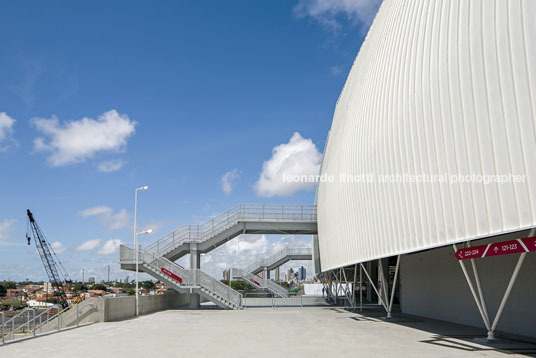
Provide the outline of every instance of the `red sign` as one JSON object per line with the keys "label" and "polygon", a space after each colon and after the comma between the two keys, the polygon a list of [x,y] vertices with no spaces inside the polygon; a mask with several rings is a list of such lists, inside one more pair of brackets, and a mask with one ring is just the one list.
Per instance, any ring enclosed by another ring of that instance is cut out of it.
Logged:
{"label": "red sign", "polygon": [[481,245],[483,246],[478,246],[474,247],[464,248],[457,250],[455,255],[458,260],[461,260],[479,258],[483,257],[484,254],[488,245]]}
{"label": "red sign", "polygon": [[258,286],[261,286],[260,283],[252,279],[249,280],[254,283]]}
{"label": "red sign", "polygon": [[488,249],[485,257],[497,256],[502,255],[519,253],[528,252],[524,248],[521,242],[517,240],[511,240],[503,242],[491,244]]}
{"label": "red sign", "polygon": [[536,235],[535,237],[531,237],[522,239],[521,240],[524,244],[528,251],[536,251]]}
{"label": "red sign", "polygon": [[536,236],[527,238],[507,241],[503,242],[471,247],[459,249],[456,251],[455,255],[458,260],[462,260],[489,257],[510,254],[531,252],[536,250]]}
{"label": "red sign", "polygon": [[171,277],[178,281],[180,283],[182,283],[182,278],[181,278],[165,268],[161,268],[161,271]]}

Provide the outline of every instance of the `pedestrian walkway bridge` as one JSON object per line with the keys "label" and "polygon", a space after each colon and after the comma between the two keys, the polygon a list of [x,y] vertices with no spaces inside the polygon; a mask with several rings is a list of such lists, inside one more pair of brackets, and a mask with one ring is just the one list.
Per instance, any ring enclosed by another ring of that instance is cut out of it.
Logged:
{"label": "pedestrian walkway bridge", "polygon": [[[282,205],[240,204],[200,225],[185,225],[145,247],[140,245],[138,249],[138,269],[149,274],[177,291],[197,294],[197,299],[192,301],[192,306],[199,306],[199,297],[203,297],[224,308],[237,309],[242,308],[241,295],[204,272],[200,268],[200,255],[209,252],[241,234],[291,234],[296,235],[317,234],[317,218],[315,205]],[[136,255],[133,246],[120,245],[120,263],[122,269],[135,270],[135,263]],[[190,254],[190,270],[186,269],[174,262],[187,254]],[[265,281],[265,286],[272,285]],[[273,286],[272,290],[279,290]]]}
{"label": "pedestrian walkway bridge", "polygon": [[[261,259],[244,269],[232,269],[233,279],[236,279],[244,281],[257,288],[268,290],[277,297],[289,297],[289,290],[278,284],[270,279],[270,271],[276,269],[276,276],[280,275],[277,270],[280,266],[292,260],[312,260],[312,247],[287,247],[265,259]],[[262,272],[262,277],[257,275]]]}
{"label": "pedestrian walkway bridge", "polygon": [[255,274],[262,272],[273,270],[288,262],[292,260],[312,260],[312,247],[288,247],[281,250],[270,257],[265,259],[261,259],[246,268],[246,271]]}

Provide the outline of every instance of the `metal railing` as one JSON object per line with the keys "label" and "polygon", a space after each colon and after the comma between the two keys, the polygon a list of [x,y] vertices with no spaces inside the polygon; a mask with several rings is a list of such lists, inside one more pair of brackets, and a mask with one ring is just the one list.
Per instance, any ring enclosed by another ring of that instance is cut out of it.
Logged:
{"label": "metal railing", "polygon": [[242,278],[246,282],[251,285],[261,288],[267,289],[272,292],[276,295],[280,297],[289,297],[289,291],[285,288],[270,279],[266,278],[262,278],[256,275],[246,271],[240,269],[232,268],[233,277]]}
{"label": "metal railing", "polygon": [[195,270],[197,274],[198,281],[200,286],[222,298],[233,305],[237,308],[240,308],[242,305],[242,295],[228,286],[215,279],[211,276],[207,274],[200,270]]}
{"label": "metal railing", "polygon": [[320,297],[301,296],[285,297],[264,297],[254,293],[246,293],[243,299],[243,309],[258,307],[271,307],[275,309],[279,307],[299,307],[301,308],[311,306],[322,306],[326,305],[325,301]]}
{"label": "metal railing", "polygon": [[[237,307],[241,307],[241,294],[225,285],[211,276],[198,269],[186,269],[172,261],[160,256],[156,253],[152,252],[140,247],[138,251],[138,257],[139,265],[144,265],[155,273],[164,278],[169,282],[180,288],[202,288],[217,295],[216,300],[219,297],[224,300]],[[122,257],[125,261],[135,261],[135,256],[134,249],[127,245],[123,245],[121,253]],[[180,278],[182,282],[177,281],[177,279],[162,270],[163,268]]]}
{"label": "metal railing", "polygon": [[223,213],[216,216],[204,223],[199,225],[186,225],[179,228],[153,243],[147,246],[148,250],[162,255],[167,253],[186,242],[203,242],[231,227],[235,225],[239,222],[316,222],[317,218],[316,205],[288,205],[266,204],[239,204]]}
{"label": "metal railing", "polygon": [[[144,264],[150,268],[159,275],[164,277],[178,286],[187,286],[189,287],[197,285],[195,278],[196,278],[192,271],[184,268],[178,264],[167,259],[155,253],[150,252],[143,248],[138,249],[139,260],[139,265]],[[165,272],[161,269],[165,269],[180,278],[182,282],[176,281],[178,280]],[[123,252],[130,252],[133,261],[135,258],[134,249],[128,248],[131,250],[123,250]]]}
{"label": "metal railing", "polygon": [[284,258],[288,256],[303,256],[312,255],[312,247],[288,247],[279,251],[268,258],[261,259],[250,265],[244,271],[251,272],[257,272],[264,267],[270,266],[274,264]]}
{"label": "metal railing", "polygon": [[28,308],[8,320],[5,320],[5,313],[0,311],[1,321],[0,333],[1,337],[1,343],[4,344],[31,338],[54,331],[59,331],[76,326],[80,325],[81,316],[91,310],[96,308],[96,304],[88,301],[84,301],[79,304],[62,309],[56,306],[52,306],[42,310],[32,308]]}

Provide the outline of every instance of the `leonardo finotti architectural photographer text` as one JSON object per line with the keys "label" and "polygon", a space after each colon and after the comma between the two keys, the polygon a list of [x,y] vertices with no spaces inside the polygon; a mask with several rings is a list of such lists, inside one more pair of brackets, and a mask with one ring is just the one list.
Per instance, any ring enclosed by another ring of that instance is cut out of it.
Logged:
{"label": "leonardo finotti architectural photographer text", "polygon": [[377,174],[373,173],[355,174],[350,174],[342,173],[337,176],[324,174],[320,175],[293,175],[283,174],[283,181],[289,183],[331,183],[335,182],[346,183],[442,183],[448,183],[452,184],[459,183],[478,183],[489,184],[496,183],[500,184],[509,183],[521,183],[525,182],[527,175],[507,174],[494,175],[488,174],[478,174],[474,173],[468,174],[417,174],[402,173],[392,174]]}

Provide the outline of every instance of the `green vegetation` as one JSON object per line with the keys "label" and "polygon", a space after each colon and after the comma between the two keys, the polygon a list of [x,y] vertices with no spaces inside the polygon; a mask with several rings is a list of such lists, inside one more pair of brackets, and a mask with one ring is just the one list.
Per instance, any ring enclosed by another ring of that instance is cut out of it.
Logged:
{"label": "green vegetation", "polygon": [[[254,290],[254,287],[242,281],[232,281],[231,286],[232,289],[239,291]],[[229,281],[227,280],[220,280],[220,282],[221,282],[228,286],[229,285]]]}
{"label": "green vegetation", "polygon": [[125,283],[120,282],[116,283],[114,287],[123,288],[133,288],[135,287],[135,283],[133,282],[129,283]]}
{"label": "green vegetation", "polygon": [[73,291],[76,292],[87,292],[88,288],[84,283],[78,282],[74,284]]}
{"label": "green vegetation", "polygon": [[154,289],[155,287],[155,283],[151,281],[144,281],[140,282],[141,287],[149,291]]}
{"label": "green vegetation", "polygon": [[2,297],[6,296],[7,290],[5,286],[1,284],[0,285],[0,297]]}
{"label": "green vegetation", "polygon": [[2,304],[5,306],[10,306],[15,309],[23,308],[27,306],[26,302],[22,302],[17,300],[15,301],[4,301]]}
{"label": "green vegetation", "polygon": [[134,295],[135,293],[135,289],[131,288],[125,288],[120,291],[121,293],[125,293],[129,295]]}
{"label": "green vegetation", "polygon": [[6,281],[2,282],[2,285],[7,289],[16,289],[17,287],[16,283],[11,281]]}
{"label": "green vegetation", "polygon": [[107,286],[105,284],[99,283],[95,283],[97,284],[93,284],[90,288],[92,290],[100,290],[107,291]]}

